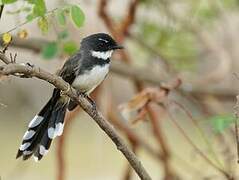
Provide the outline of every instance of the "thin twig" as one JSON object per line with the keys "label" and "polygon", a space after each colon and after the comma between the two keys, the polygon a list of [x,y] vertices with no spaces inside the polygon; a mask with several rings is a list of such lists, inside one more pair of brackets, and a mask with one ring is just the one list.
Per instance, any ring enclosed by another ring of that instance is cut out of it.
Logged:
{"label": "thin twig", "polygon": [[235,135],[236,139],[237,153],[237,162],[239,165],[239,136],[238,127],[238,123],[239,113],[238,115],[239,109],[239,95],[237,96],[236,97],[236,105],[234,107],[234,113],[236,118],[235,119]]}
{"label": "thin twig", "polygon": [[[118,33],[116,29],[115,24],[114,24],[112,19],[108,16],[106,9],[108,4],[108,0],[100,0],[99,3],[98,13],[99,15],[102,19],[110,32],[114,37],[117,37],[118,35]],[[117,40],[118,42],[118,39]]]}
{"label": "thin twig", "polygon": [[220,165],[222,169],[226,169],[223,166],[223,165],[219,159],[218,158],[211,144],[207,138],[204,134],[203,130],[200,127],[197,120],[194,119],[192,115],[182,104],[177,102],[178,101],[172,100],[171,101],[171,102],[180,108],[187,116],[192,123],[196,128],[198,130],[199,134],[202,138],[206,144],[208,146],[209,150],[213,156],[215,161]]}
{"label": "thin twig", "polygon": [[187,141],[199,154],[205,161],[206,162],[219,172],[223,174],[228,180],[232,180],[233,179],[230,174],[227,173],[227,172],[216,165],[199,149],[188,136],[182,128],[177,122],[176,120],[170,111],[168,105],[165,105],[165,107],[168,113],[169,118],[171,119],[173,123],[177,128],[183,136]]}
{"label": "thin twig", "polygon": [[[0,36],[4,34],[5,33],[9,33],[17,29],[18,29],[23,26],[29,23],[30,22],[32,21],[27,20],[23,22],[12,28],[5,32],[1,33],[0,32]],[[50,14],[51,13],[52,13],[59,9],[60,8],[55,8],[45,13],[45,16]],[[40,17],[35,17],[33,20],[37,19],[38,18]]]}
{"label": "thin twig", "polygon": [[[157,141],[159,145],[162,150],[162,154],[163,158],[162,160],[164,169],[164,180],[167,180],[176,179],[176,177],[170,164],[170,159],[171,153],[167,144],[160,125],[161,122],[160,121],[159,115],[153,107],[153,103],[149,103],[146,107],[149,115],[153,131]],[[160,117],[162,118],[165,110],[161,108],[160,111]]]}
{"label": "thin twig", "polygon": [[[238,123],[239,113],[238,115],[239,111],[239,97],[237,94],[236,99],[236,105],[234,107],[234,113],[236,118],[235,121],[235,134],[236,138],[237,154],[237,162],[239,165],[239,136],[238,127]],[[239,81],[239,77],[237,73],[233,73],[233,74]]]}
{"label": "thin twig", "polygon": [[171,73],[176,73],[172,67],[170,65],[169,61],[163,57],[161,53],[153,47],[148,44],[142,39],[136,36],[131,33],[128,37],[138,44],[138,45],[142,47],[146,50],[147,50],[151,53],[156,56],[159,61],[165,66],[165,71],[167,71]]}
{"label": "thin twig", "polygon": [[121,24],[120,31],[124,38],[128,36],[129,35],[129,31],[130,27],[135,21],[136,13],[139,2],[139,0],[131,0],[126,16],[122,20]]}

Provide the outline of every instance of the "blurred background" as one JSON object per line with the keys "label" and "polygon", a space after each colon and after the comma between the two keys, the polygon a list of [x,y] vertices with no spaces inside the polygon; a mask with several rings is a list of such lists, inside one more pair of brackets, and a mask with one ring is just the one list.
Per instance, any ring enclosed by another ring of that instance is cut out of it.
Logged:
{"label": "blurred background", "polygon": [[[102,113],[111,123],[137,155],[153,180],[169,180],[180,179],[185,180],[208,179],[239,179],[238,172],[236,139],[234,131],[236,97],[238,92],[238,79],[237,74],[239,70],[238,54],[239,6],[239,0],[219,0],[215,1],[205,0],[124,0],[119,1],[107,0],[55,0],[50,1],[38,0],[0,0],[0,4],[3,10],[0,20],[1,49],[7,46],[6,56],[17,53],[17,62],[29,62],[54,74],[71,55],[79,49],[81,39],[87,35],[98,32],[107,32],[126,48],[114,54],[110,74],[101,86],[94,91],[92,95]],[[123,180],[138,179],[126,160],[107,136],[86,113],[79,108],[72,112],[67,114],[64,135],[54,141],[49,153],[41,162],[36,163],[31,159],[27,161],[16,160],[15,156],[23,135],[29,122],[45,103],[51,95],[53,86],[36,78],[28,79],[0,76],[0,174],[1,180],[30,179],[38,180],[43,179],[70,180],[78,179],[91,180]],[[13,40],[8,42],[7,37]],[[76,11],[71,11],[74,6]]]}

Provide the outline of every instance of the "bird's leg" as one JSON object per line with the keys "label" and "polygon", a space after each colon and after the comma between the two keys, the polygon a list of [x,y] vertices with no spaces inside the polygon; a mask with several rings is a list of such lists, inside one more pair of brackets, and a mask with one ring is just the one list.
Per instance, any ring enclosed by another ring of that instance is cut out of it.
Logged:
{"label": "bird's leg", "polygon": [[95,111],[97,110],[97,107],[95,102],[92,98],[91,100],[91,97],[87,95],[86,97],[88,101],[88,103],[89,101]]}
{"label": "bird's leg", "polygon": [[[32,67],[33,69],[34,65],[28,62],[27,61],[26,65]],[[16,62],[15,57],[17,56],[14,56],[14,62]]]}

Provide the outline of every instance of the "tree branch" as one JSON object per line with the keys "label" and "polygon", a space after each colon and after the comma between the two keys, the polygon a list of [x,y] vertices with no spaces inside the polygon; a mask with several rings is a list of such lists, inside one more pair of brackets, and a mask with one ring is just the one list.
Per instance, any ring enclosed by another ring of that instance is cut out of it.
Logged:
{"label": "tree branch", "polygon": [[130,3],[129,7],[127,13],[128,11],[127,15],[123,18],[125,19],[122,19],[120,32],[126,37],[129,33],[129,29],[131,25],[135,22],[135,18],[137,7],[139,3],[139,0],[132,0]]}
{"label": "tree branch", "polygon": [[164,162],[163,164],[164,172],[165,172],[164,176],[164,180],[167,180],[176,179],[176,177],[170,164],[171,153],[166,140],[162,131],[160,119],[164,114],[165,113],[163,108],[161,107],[157,107],[161,109],[158,109],[159,113],[154,109],[154,105],[157,106],[153,103],[150,103],[146,106],[148,114],[150,118],[149,119],[151,122],[152,126],[152,130],[158,143],[161,148],[162,151],[161,154],[163,158],[162,161]]}
{"label": "tree branch", "polygon": [[[17,76],[22,74],[28,77],[35,77],[39,79],[41,79],[50,83],[56,87],[57,88],[63,91],[65,95],[69,96],[72,100],[76,101],[82,108],[83,110],[89,114],[98,125],[111,139],[115,144],[118,150],[120,150],[122,153],[126,158],[140,178],[143,180],[151,180],[151,178],[146,171],[139,160],[138,160],[136,156],[127,146],[112,126],[99,112],[94,110],[94,109],[85,98],[80,97],[79,99],[75,91],[72,87],[69,91],[69,84],[64,81],[61,77],[51,74],[44,70],[40,68],[32,66],[19,64],[13,64],[11,63],[6,65],[0,66],[0,75],[7,75],[5,76],[15,75]],[[1,54],[0,59],[4,60],[3,61],[3,62],[10,61],[7,57],[0,53]]]}
{"label": "tree branch", "polygon": [[108,28],[108,29],[113,36],[116,37],[118,36],[118,34],[116,30],[115,25],[113,22],[113,21],[108,15],[106,11],[107,6],[108,4],[108,0],[100,0],[99,3],[98,13],[100,17],[104,20],[104,22]]}
{"label": "tree branch", "polygon": [[[139,68],[117,61],[112,61],[111,69],[111,72],[116,73],[116,74],[128,77],[135,79],[133,80],[141,81],[156,85],[160,85],[163,80],[165,81],[165,79],[161,73],[160,72],[156,73],[146,68]],[[190,89],[183,84],[182,84],[179,89],[181,92],[186,93],[191,93],[194,95],[212,95],[224,98],[233,98],[238,94],[238,90],[234,87],[208,87],[202,86],[195,84],[190,84]],[[13,35],[13,39],[11,43],[11,47],[23,48],[24,49],[31,50],[38,53],[42,50],[41,49],[50,41],[39,39],[40,38],[21,39]],[[0,57],[3,61],[6,58],[2,57],[0,52]],[[0,38],[0,44],[2,44],[2,40]]]}

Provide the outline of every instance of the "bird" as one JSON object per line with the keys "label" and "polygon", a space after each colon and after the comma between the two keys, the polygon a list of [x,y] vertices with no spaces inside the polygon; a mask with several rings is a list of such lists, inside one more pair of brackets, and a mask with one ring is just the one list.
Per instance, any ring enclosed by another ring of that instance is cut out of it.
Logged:
{"label": "bird", "polygon": [[[109,34],[103,33],[95,33],[83,38],[80,44],[80,49],[67,60],[57,74],[77,91],[77,95],[84,95],[94,106],[94,101],[90,98],[90,94],[106,77],[108,73],[113,52],[118,49],[123,49],[123,46],[119,45]],[[53,139],[62,135],[64,127],[64,118],[67,111],[71,111],[76,108],[78,104],[63,93],[60,89],[54,88],[52,95],[46,104],[34,118],[30,122],[27,130],[24,135],[20,146],[17,153],[16,158],[22,157],[23,161],[33,157],[36,162],[42,159],[48,152]]]}

